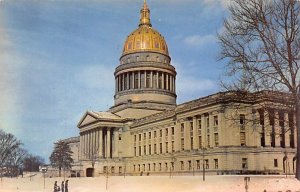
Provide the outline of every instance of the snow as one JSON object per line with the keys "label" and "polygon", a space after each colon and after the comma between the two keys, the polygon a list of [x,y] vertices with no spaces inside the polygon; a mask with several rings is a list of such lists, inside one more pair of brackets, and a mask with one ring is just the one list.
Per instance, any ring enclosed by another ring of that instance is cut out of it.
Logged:
{"label": "snow", "polygon": [[[122,176],[108,176],[108,188],[106,191],[106,177],[104,176],[92,178],[67,178],[69,181],[69,192],[93,192],[97,191],[120,192],[154,192],[186,192],[184,191],[193,192],[197,192],[201,191],[210,192],[229,192],[241,192],[245,191],[244,178],[246,176],[236,176],[232,175],[228,176],[207,176],[205,181],[202,180],[202,176],[199,175],[195,176],[174,176],[172,179],[168,176],[126,176],[125,178]],[[54,181],[58,181],[59,186],[64,179],[64,178],[45,178],[45,190],[44,187],[44,180],[43,175],[39,174],[30,179],[28,175],[23,178],[3,178],[3,180],[0,184],[0,192],[53,192]],[[284,177],[286,176],[272,176],[268,175],[260,176],[255,176],[251,175],[248,192],[262,192],[265,190],[268,192],[274,192],[290,190],[294,192],[300,192],[300,181],[298,181],[292,176]]]}

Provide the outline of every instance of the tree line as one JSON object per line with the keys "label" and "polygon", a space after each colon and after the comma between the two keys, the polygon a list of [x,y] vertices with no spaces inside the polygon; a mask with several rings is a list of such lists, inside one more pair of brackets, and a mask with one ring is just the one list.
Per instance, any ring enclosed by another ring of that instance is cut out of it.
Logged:
{"label": "tree line", "polygon": [[16,177],[20,175],[21,173],[23,176],[23,172],[26,171],[32,172],[39,171],[39,166],[44,164],[44,159],[41,157],[30,154],[23,146],[23,143],[16,137],[12,134],[11,133],[7,133],[4,131],[0,129],[0,176],[2,181],[2,177]]}

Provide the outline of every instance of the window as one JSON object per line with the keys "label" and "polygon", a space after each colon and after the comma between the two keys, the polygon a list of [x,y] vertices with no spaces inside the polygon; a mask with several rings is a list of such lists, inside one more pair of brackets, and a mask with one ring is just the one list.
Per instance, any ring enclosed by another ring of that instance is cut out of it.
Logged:
{"label": "window", "polygon": [[166,149],[166,153],[168,153],[168,142],[166,142],[165,145]]}
{"label": "window", "polygon": [[210,147],[210,135],[207,135],[207,147]]}
{"label": "window", "polygon": [[219,140],[218,133],[215,133],[214,136],[215,142],[215,146],[219,146]]}
{"label": "window", "polygon": [[157,74],[155,71],[153,74],[153,88],[157,88]]}
{"label": "window", "polygon": [[149,139],[151,139],[151,132],[149,132]]}
{"label": "window", "polygon": [[[198,121],[198,130],[201,131],[202,126],[202,122],[200,118]],[[200,134],[200,133],[199,132],[199,134]]]}
{"label": "window", "polygon": [[162,87],[162,74],[160,73],[158,73],[158,88],[161,89]]}
{"label": "window", "polygon": [[140,133],[139,135],[139,141],[141,141],[141,137],[142,137]]}
{"label": "window", "polygon": [[160,150],[159,152],[161,155],[162,151],[162,143],[160,143]]}
{"label": "window", "polygon": [[157,148],[155,143],[154,145],[154,154],[158,153],[157,152]]}
{"label": "window", "polygon": [[120,166],[119,169],[119,173],[122,173],[122,166]]}
{"label": "window", "polygon": [[134,149],[134,156],[137,156],[137,151],[135,150],[137,150],[135,146]]}
{"label": "window", "polygon": [[159,163],[159,171],[163,170],[162,169],[161,163]]}
{"label": "window", "polygon": [[148,171],[151,171],[151,164],[149,162],[148,167]]}
{"label": "window", "polygon": [[181,170],[184,170],[184,163],[185,162],[181,161],[180,160]]}
{"label": "window", "polygon": [[168,128],[166,128],[165,131],[165,136],[168,136]]}
{"label": "window", "polygon": [[154,138],[156,138],[157,137],[156,132],[155,130],[154,132]]}
{"label": "window", "polygon": [[174,134],[174,127],[171,127],[171,130],[173,136]]}
{"label": "window", "polygon": [[134,134],[134,142],[136,142],[137,138],[136,134],[135,136]]}
{"label": "window", "polygon": [[210,124],[209,123],[209,115],[207,115],[206,118],[206,127],[208,128]]}
{"label": "window", "polygon": [[146,57],[146,61],[150,61],[150,56],[148,54]]}
{"label": "window", "polygon": [[111,173],[114,173],[115,171],[115,169],[113,165],[111,168]]}
{"label": "window", "polygon": [[136,61],[139,62],[140,61],[139,56],[136,56]]}
{"label": "window", "polygon": [[168,168],[168,163],[166,161],[165,165],[165,169],[167,172]]}
{"label": "window", "polygon": [[240,138],[241,146],[245,146],[246,144],[246,139],[245,132],[240,132]]}
{"label": "window", "polygon": [[139,163],[138,166],[138,171],[141,171],[141,167]]}
{"label": "window", "polygon": [[274,159],[274,167],[278,167],[278,160],[276,159]]}
{"label": "window", "polygon": [[201,150],[202,146],[202,136],[199,136],[199,147]]}
{"label": "window", "polygon": [[151,155],[151,145],[149,145],[149,155]]}
{"label": "window", "polygon": [[193,132],[193,123],[194,122],[190,121],[190,132]]}
{"label": "window", "polygon": [[200,160],[196,160],[196,168],[199,169],[200,169]]}
{"label": "window", "polygon": [[218,159],[214,159],[215,170],[216,169],[218,169]]}
{"label": "window", "polygon": [[184,139],[182,137],[181,142],[181,150],[184,150]]}
{"label": "window", "polygon": [[145,171],[145,164],[143,164],[143,171]]}
{"label": "window", "polygon": [[188,169],[191,170],[192,168],[192,164],[190,160],[188,162]]}
{"label": "window", "polygon": [[191,144],[191,149],[193,149],[193,137],[192,136],[190,142],[191,140],[190,146]]}
{"label": "window", "polygon": [[174,141],[172,141],[172,152],[175,152],[174,143]]}
{"label": "window", "polygon": [[144,145],[144,155],[146,155],[146,145]]}
{"label": "window", "polygon": [[245,115],[244,114],[240,114],[240,125],[244,125],[245,123]]}
{"label": "window", "polygon": [[218,126],[218,116],[214,116],[214,126]]}
{"label": "window", "polygon": [[136,165],[134,165],[134,173],[136,170]]}
{"label": "window", "polygon": [[147,73],[146,71],[146,88],[150,88],[150,73],[149,72]]}
{"label": "window", "polygon": [[139,156],[141,156],[141,146],[139,146]]}
{"label": "window", "polygon": [[140,87],[143,88],[145,87],[145,72],[141,72],[140,74],[141,78],[141,83]]}
{"label": "window", "polygon": [[106,173],[107,173],[107,166],[104,166],[103,168],[103,172]]}
{"label": "window", "polygon": [[142,134],[144,135],[144,138],[142,139],[146,140],[146,133]]}
{"label": "window", "polygon": [[248,167],[248,165],[247,158],[242,158],[242,167],[243,169],[247,169]]}
{"label": "window", "polygon": [[156,171],[156,163],[153,163],[153,171]]}
{"label": "window", "polygon": [[181,133],[184,133],[184,123],[181,123]]}
{"label": "window", "polygon": [[161,138],[162,136],[162,130],[159,130],[159,134]]}
{"label": "window", "polygon": [[122,140],[122,134],[119,134],[119,140]]}
{"label": "window", "polygon": [[207,159],[205,159],[205,168],[208,169],[209,169],[209,160]]}

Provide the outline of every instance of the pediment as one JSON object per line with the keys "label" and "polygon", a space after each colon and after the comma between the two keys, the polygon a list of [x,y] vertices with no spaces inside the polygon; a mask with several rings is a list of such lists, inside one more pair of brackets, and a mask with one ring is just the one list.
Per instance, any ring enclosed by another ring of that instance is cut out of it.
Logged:
{"label": "pediment", "polygon": [[86,112],[79,122],[78,125],[78,127],[80,127],[91,123],[97,121],[98,118],[94,116],[95,115],[88,113],[90,112]]}

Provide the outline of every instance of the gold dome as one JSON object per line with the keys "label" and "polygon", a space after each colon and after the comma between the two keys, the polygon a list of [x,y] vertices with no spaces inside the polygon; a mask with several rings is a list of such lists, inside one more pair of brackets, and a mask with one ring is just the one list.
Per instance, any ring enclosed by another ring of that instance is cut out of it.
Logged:
{"label": "gold dome", "polygon": [[144,4],[140,12],[141,14],[140,22],[139,24],[139,28],[132,32],[127,38],[125,42],[122,55],[138,52],[149,51],[156,52],[168,55],[168,48],[163,36],[157,31],[153,29],[150,21],[150,11],[145,1],[144,0]]}

